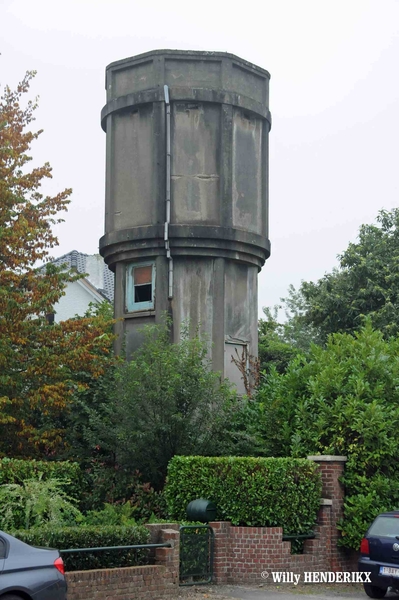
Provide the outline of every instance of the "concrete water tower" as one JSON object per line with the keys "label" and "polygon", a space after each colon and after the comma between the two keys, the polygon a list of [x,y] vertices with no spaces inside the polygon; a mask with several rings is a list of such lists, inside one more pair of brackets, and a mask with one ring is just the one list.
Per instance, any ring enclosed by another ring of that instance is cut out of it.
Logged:
{"label": "concrete water tower", "polygon": [[212,343],[210,350],[213,368],[240,385],[240,375],[231,358],[235,348],[247,347],[249,354],[257,356],[257,275],[270,253],[268,234],[268,137],[272,120],[268,106],[269,72],[228,53],[193,51],[159,50],[111,63],[106,70],[107,103],[102,111],[101,120],[106,136],[106,201],[105,234],[100,241],[100,251],[109,267],[115,272],[115,317],[124,319],[117,325],[119,349],[125,341],[128,355],[139,346],[141,339],[140,329],[145,323],[158,322],[166,310],[172,316],[174,342],[179,340],[182,322],[189,321],[194,331],[199,324]]}

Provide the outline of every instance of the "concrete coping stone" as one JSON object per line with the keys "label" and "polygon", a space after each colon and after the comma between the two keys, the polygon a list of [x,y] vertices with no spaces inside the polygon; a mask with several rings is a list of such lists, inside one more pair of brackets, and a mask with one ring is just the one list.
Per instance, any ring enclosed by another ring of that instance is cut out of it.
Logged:
{"label": "concrete coping stone", "polygon": [[346,456],[332,455],[312,455],[307,457],[308,460],[311,460],[315,462],[344,462],[348,461]]}

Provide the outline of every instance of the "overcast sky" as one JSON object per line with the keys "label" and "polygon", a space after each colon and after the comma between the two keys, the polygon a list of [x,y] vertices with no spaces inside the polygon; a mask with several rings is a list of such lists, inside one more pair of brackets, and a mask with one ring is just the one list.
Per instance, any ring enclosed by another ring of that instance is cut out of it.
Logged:
{"label": "overcast sky", "polygon": [[336,257],[356,238],[360,224],[374,221],[379,209],[398,207],[399,149],[399,0],[273,0],[234,2],[204,0],[200,2],[129,0],[0,0],[0,85],[15,86],[27,70],[38,70],[31,92],[40,96],[36,125],[46,130],[33,148],[35,163],[50,161],[54,178],[45,190],[54,193],[66,187],[73,187],[72,201],[64,223],[56,228],[60,244],[53,252],[57,257],[74,249],[91,254],[98,252],[98,241],[103,233],[104,201],[105,136],[100,126],[100,111],[105,102],[104,78],[106,64],[153,49],[161,48],[228,51],[267,69],[271,74],[270,101],[273,123],[270,139],[270,236],[273,252],[259,276],[259,308],[275,305],[286,292],[289,284],[299,285],[302,280],[316,280],[338,263]]}

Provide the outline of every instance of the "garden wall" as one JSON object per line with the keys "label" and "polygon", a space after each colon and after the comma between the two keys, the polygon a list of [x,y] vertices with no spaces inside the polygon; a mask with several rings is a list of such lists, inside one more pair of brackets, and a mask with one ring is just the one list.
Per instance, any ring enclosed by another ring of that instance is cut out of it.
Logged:
{"label": "garden wall", "polygon": [[300,574],[303,582],[303,572],[318,571],[356,571],[356,556],[346,554],[344,550],[337,547],[339,535],[337,523],[343,514],[343,490],[338,479],[343,473],[346,458],[337,456],[313,456],[308,458],[318,464],[321,474],[323,486],[316,526],[313,529],[316,535],[315,539],[306,540],[303,554],[291,555],[291,543],[283,540],[283,529],[279,527],[268,528],[258,527],[234,527],[228,522],[218,522],[210,523],[215,533],[215,545],[214,578],[216,583],[272,583],[271,575],[265,579],[265,573],[280,571]]}
{"label": "garden wall", "polygon": [[179,538],[178,525],[174,524],[172,528],[164,528],[169,526],[162,525],[148,526],[151,532],[151,543],[170,543],[172,548],[155,548],[155,564],[146,566],[71,572],[66,574],[68,589],[68,600],[134,600],[141,600],[150,598],[156,600],[173,596],[178,593],[179,579]]}
{"label": "garden wall", "polygon": [[[227,522],[210,523],[215,532],[214,582],[219,584],[272,583],[271,576],[264,578],[264,572],[278,571],[300,575],[303,582],[303,572],[320,571],[356,571],[356,556],[347,554],[336,546],[339,535],[337,524],[343,513],[343,490],[338,480],[344,469],[345,457],[327,456],[308,457],[317,463],[321,472],[323,489],[315,530],[316,538],[305,541],[304,553],[300,555],[291,555],[291,542],[282,540],[283,530],[279,527],[268,528],[260,527],[236,527]],[[175,524],[156,524],[147,526],[151,532],[151,543],[171,542],[173,548],[157,548],[153,557],[155,564],[147,566],[75,572],[67,573],[68,591],[68,600],[140,600],[145,598],[155,600],[166,598],[178,593],[179,577],[179,526]]]}

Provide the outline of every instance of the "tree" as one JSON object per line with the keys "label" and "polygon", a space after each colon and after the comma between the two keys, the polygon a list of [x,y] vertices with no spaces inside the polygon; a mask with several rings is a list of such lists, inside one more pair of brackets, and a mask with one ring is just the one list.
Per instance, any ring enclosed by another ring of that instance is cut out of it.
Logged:
{"label": "tree", "polygon": [[304,457],[314,454],[331,454],[348,456],[343,480],[346,491],[344,520],[341,525],[344,545],[357,549],[362,536],[375,515],[384,510],[396,508],[399,501],[399,448],[395,438],[399,423],[399,338],[384,339],[382,333],[373,329],[369,318],[365,325],[355,334],[334,334],[329,336],[325,348],[313,344],[307,356],[297,357],[282,376],[274,372],[273,378],[267,380],[259,395],[264,407],[263,438],[267,447],[276,449],[277,453]]}
{"label": "tree", "polygon": [[272,368],[276,369],[278,373],[283,373],[292,359],[300,352],[300,349],[290,341],[288,341],[285,330],[285,324],[278,321],[278,314],[279,306],[275,306],[273,310],[267,308],[263,308],[265,318],[259,320],[258,329],[259,342],[258,347],[260,370],[264,376],[270,372]]}
{"label": "tree", "polygon": [[[272,368],[276,368],[278,373],[284,373],[290,362],[299,354],[308,352],[312,343],[320,344],[322,340],[318,329],[311,323],[305,321],[305,308],[303,296],[291,284],[287,298],[281,298],[283,305],[277,305],[272,309],[263,307],[265,318],[259,320],[258,328],[259,338],[259,351],[260,369],[263,374],[269,373]],[[279,321],[279,314],[284,305],[285,312],[285,321]]]}
{"label": "tree", "polygon": [[186,331],[179,344],[170,344],[169,324],[143,327],[144,342],[129,362],[125,362],[117,367],[115,377],[103,402],[91,410],[91,422],[86,435],[106,465],[113,467],[115,473],[133,473],[137,468],[146,480],[159,489],[163,485],[169,460],[176,454],[208,454],[221,453],[228,443],[224,437],[222,444],[219,432],[226,429],[232,393],[226,383],[220,382],[220,376],[211,370],[207,353],[207,343],[198,337],[190,339]]}
{"label": "tree", "polygon": [[361,225],[357,243],[350,243],[347,249],[339,258],[339,267],[328,273],[316,282],[303,282],[296,297],[291,294],[292,303],[301,309],[299,315],[294,316],[291,323],[303,326],[313,326],[325,343],[329,333],[342,332],[354,332],[363,324],[365,316],[369,316],[374,327],[381,330],[385,337],[399,334],[399,209],[395,208],[391,211],[381,210],[377,217],[377,224]]}
{"label": "tree", "polygon": [[[111,349],[111,343],[114,338],[113,331],[113,306],[105,300],[102,304],[92,304],[83,316],[89,321],[100,321],[104,329],[103,338],[107,345],[102,348],[97,348],[100,370],[98,371],[88,370],[85,363],[76,366],[73,371],[72,376],[75,384],[72,397],[69,402],[68,410],[61,415],[59,425],[65,432],[64,436],[65,446],[59,457],[63,460],[71,460],[78,463],[84,468],[89,468],[93,454],[93,448],[84,436],[89,423],[91,411],[96,411],[99,405],[107,401],[107,397],[114,391],[115,379],[115,372],[117,365],[123,363],[123,359],[114,355]],[[77,319],[79,323],[82,319]]]}
{"label": "tree", "polygon": [[81,276],[49,264],[43,269],[37,270],[37,261],[47,261],[49,250],[58,244],[51,226],[63,220],[56,216],[68,206],[71,190],[65,190],[53,197],[43,195],[40,191],[43,180],[52,176],[49,163],[29,170],[31,144],[41,133],[27,130],[34,119],[36,102],[28,101],[25,107],[21,105],[23,97],[28,91],[34,72],[28,72],[14,92],[7,86],[0,101],[0,454],[24,457],[53,453],[63,442],[63,431],[58,422],[61,416],[67,408],[74,390],[81,385],[74,375],[77,366],[84,365],[86,370],[96,376],[104,370],[104,358],[109,352],[109,339],[102,316],[50,325],[46,318],[62,295],[67,282],[75,280]]}

